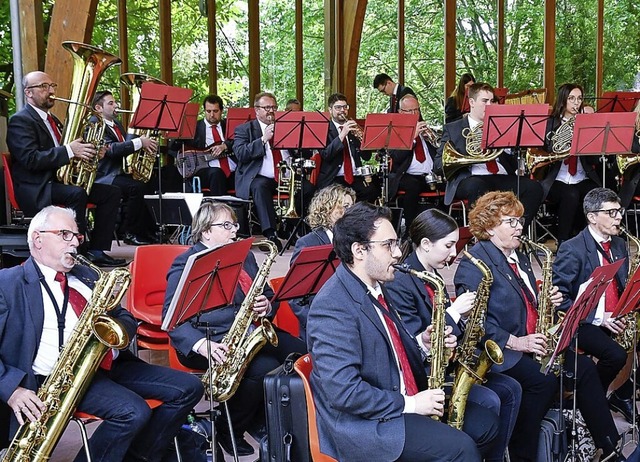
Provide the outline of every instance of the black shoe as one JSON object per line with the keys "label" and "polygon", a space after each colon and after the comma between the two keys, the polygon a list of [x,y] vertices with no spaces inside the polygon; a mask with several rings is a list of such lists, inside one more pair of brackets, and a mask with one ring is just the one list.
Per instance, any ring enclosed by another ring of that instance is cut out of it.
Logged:
{"label": "black shoe", "polygon": [[126,233],[123,239],[124,242],[129,245],[139,246],[142,245],[148,245],[152,242],[148,240],[141,236],[132,234],[130,233]]}
{"label": "black shoe", "polygon": [[94,264],[98,266],[109,266],[114,267],[123,266],[127,264],[125,259],[115,259],[111,257],[101,250],[88,250],[86,253],[87,258]]}
{"label": "black shoe", "polygon": [[257,442],[260,443],[261,440],[267,435],[267,431],[266,427],[263,424],[256,428],[251,428],[247,431],[252,438]]}
{"label": "black shoe", "polygon": [[[254,454],[254,448],[242,437],[236,437],[236,445],[238,456],[246,456]],[[230,436],[226,433],[222,432],[217,433],[217,438],[220,445],[228,454],[233,455],[233,448]]]}
{"label": "black shoe", "polygon": [[633,417],[633,404],[632,399],[623,399],[619,398],[615,392],[611,394],[608,401],[610,409],[611,409],[622,414],[627,422],[632,423]]}

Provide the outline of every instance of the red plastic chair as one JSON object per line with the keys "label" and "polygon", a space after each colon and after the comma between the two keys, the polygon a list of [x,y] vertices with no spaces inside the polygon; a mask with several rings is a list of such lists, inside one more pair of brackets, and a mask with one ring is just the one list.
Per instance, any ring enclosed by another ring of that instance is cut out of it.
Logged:
{"label": "red plastic chair", "polygon": [[[297,317],[293,312],[288,302],[284,301],[281,301],[275,317],[274,316],[273,324],[295,337],[299,337],[300,330],[299,325],[299,321]],[[270,285],[276,293],[284,281],[284,277],[278,277],[270,280]]]}
{"label": "red plastic chair", "polygon": [[5,184],[5,193],[10,203],[10,210],[7,211],[7,223],[20,222],[24,222],[26,217],[20,208],[15,197],[14,186],[11,173],[11,161],[9,153],[3,153],[2,158],[3,172]]}
{"label": "red plastic chair", "polygon": [[319,442],[316,419],[316,410],[309,378],[312,370],[312,363],[310,355],[306,354],[298,359],[294,364],[294,369],[302,380],[307,407],[309,440],[310,450],[313,462],[337,462],[333,458],[321,452]]}

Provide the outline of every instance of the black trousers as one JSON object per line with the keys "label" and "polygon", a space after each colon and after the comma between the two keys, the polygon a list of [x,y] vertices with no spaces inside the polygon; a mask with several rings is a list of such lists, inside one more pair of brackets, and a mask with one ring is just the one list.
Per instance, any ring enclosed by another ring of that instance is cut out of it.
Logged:
{"label": "black trousers", "polygon": [[[432,191],[422,175],[417,175],[403,174],[399,183],[399,189],[404,191],[405,193],[402,199],[402,207],[404,211],[405,223],[407,233],[411,224],[418,214],[419,206],[419,194],[425,192],[430,192]],[[434,207],[442,208],[442,200],[438,199]]]}
{"label": "black trousers", "polygon": [[[603,390],[607,391],[612,382],[626,363],[627,357],[626,351],[616,342],[612,338],[606,329],[592,324],[583,323],[578,329],[578,348],[582,350],[587,354],[598,358],[598,362],[596,366],[597,373],[600,379]],[[632,397],[630,392],[623,396],[618,397],[625,399]]]}
{"label": "black trousers", "polygon": [[354,177],[353,183],[349,184],[345,181],[344,176],[337,176],[334,181],[334,182],[350,188],[354,190],[356,194],[356,201],[366,201],[372,203],[374,203],[381,194],[380,184],[377,176],[371,175],[369,183],[362,176]]}
{"label": "black trousers", "polygon": [[210,167],[199,171],[197,175],[200,179],[202,189],[209,189],[209,192],[205,195],[214,196],[218,196],[227,195],[229,190],[235,189],[235,172],[232,171],[228,179],[222,169],[218,167]]}
{"label": "black trousers", "polygon": [[115,226],[117,213],[121,197],[120,189],[116,186],[103,184],[94,184],[88,197],[84,189],[82,187],[52,183],[52,204],[61,205],[73,209],[76,214],[76,219],[80,233],[86,233],[87,229],[86,216],[86,207],[88,202],[96,205],[94,228],[88,245],[88,249],[99,250],[110,250]]}
{"label": "black trousers", "polygon": [[589,179],[586,179],[576,184],[566,184],[559,181],[554,181],[551,187],[547,197],[552,202],[558,205],[556,214],[558,221],[557,240],[564,241],[575,235],[573,229],[582,229],[585,224],[585,217],[583,212],[582,203],[585,196],[588,192],[598,186],[596,183]]}
{"label": "black trousers", "polygon": [[126,205],[126,211],[124,223],[124,231],[137,235],[144,235],[151,231],[154,221],[144,201],[144,194],[152,194],[147,184],[133,179],[130,175],[120,174],[115,177],[112,184],[120,189],[123,201]]}
{"label": "black trousers", "polygon": [[[514,175],[473,175],[460,182],[456,191],[456,197],[460,199],[467,199],[470,206],[481,196],[487,192],[492,191],[512,191],[518,195],[518,177]],[[536,181],[524,177],[520,177],[519,182],[519,199],[522,203],[524,207],[524,216],[525,220],[524,229],[526,230],[534,218],[542,202],[543,194],[542,186]]]}

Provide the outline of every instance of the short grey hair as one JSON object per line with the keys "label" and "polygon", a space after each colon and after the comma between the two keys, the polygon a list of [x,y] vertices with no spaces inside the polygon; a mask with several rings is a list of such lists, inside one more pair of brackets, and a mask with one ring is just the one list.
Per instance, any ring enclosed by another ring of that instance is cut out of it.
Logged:
{"label": "short grey hair", "polygon": [[583,211],[585,216],[589,213],[594,212],[602,208],[603,203],[608,202],[616,203],[620,204],[621,200],[615,192],[607,188],[594,188],[586,194],[583,203]]}
{"label": "short grey hair", "polygon": [[76,214],[73,209],[50,205],[40,210],[32,219],[29,226],[27,234],[27,240],[30,251],[32,249],[33,241],[32,235],[34,231],[38,231],[46,228],[51,215],[56,212],[68,214],[75,222]]}

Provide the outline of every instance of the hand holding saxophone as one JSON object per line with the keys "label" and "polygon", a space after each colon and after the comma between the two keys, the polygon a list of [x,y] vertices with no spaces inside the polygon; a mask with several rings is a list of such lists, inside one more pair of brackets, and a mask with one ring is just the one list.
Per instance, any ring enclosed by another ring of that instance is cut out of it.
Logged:
{"label": "hand holding saxophone", "polygon": [[69,145],[73,153],[73,157],[78,158],[85,161],[89,161],[94,158],[97,153],[95,147],[92,143],[85,143],[81,137],[69,143]]}
{"label": "hand holding saxophone", "polygon": [[415,413],[422,415],[428,416],[432,415],[443,416],[444,411],[445,393],[442,389],[428,389],[420,392],[413,396],[415,400]]}
{"label": "hand holding saxophone", "polygon": [[545,335],[539,333],[535,333],[520,337],[518,337],[511,335],[506,346],[515,351],[519,351],[527,353],[532,353],[542,355],[546,354],[547,343],[547,339]]}
{"label": "hand holding saxophone", "polygon": [[[452,334],[453,328],[450,326],[445,326],[445,338],[444,343],[446,348],[453,350],[457,345],[457,340],[456,336]],[[429,351],[432,347],[431,340],[433,328],[433,325],[430,325],[421,335],[421,339],[423,344]]]}
{"label": "hand holding saxophone", "polygon": [[623,319],[618,319],[611,316],[611,312],[604,312],[604,318],[602,322],[601,326],[606,328],[612,332],[616,334],[620,334],[625,328],[625,323]]}
{"label": "hand holding saxophone", "polygon": [[[216,364],[223,363],[226,359],[226,355],[228,351],[228,346],[222,343],[210,341],[210,353],[212,361]],[[197,351],[201,355],[206,358],[208,353],[207,348],[207,343],[205,340],[200,346]]]}
{"label": "hand holding saxophone", "polygon": [[12,409],[20,425],[24,424],[25,420],[24,417],[33,422],[39,419],[46,407],[37,395],[36,393],[31,390],[18,386],[6,402]]}
{"label": "hand holding saxophone", "polygon": [[476,292],[465,292],[458,296],[455,301],[451,303],[450,309],[454,310],[458,313],[463,317],[466,317],[473,308],[474,306],[476,296]]}
{"label": "hand holding saxophone", "polygon": [[157,140],[143,135],[144,136],[140,136],[140,141],[141,139],[143,149],[144,149],[148,152],[156,152],[158,147],[158,143]]}
{"label": "hand holding saxophone", "polygon": [[259,295],[256,299],[252,307],[252,309],[259,317],[263,317],[268,315],[271,311],[271,304],[268,298],[264,295]]}
{"label": "hand holding saxophone", "polygon": [[562,303],[563,297],[562,293],[559,290],[558,286],[552,286],[551,290],[550,291],[550,299],[554,307],[558,306]]}

